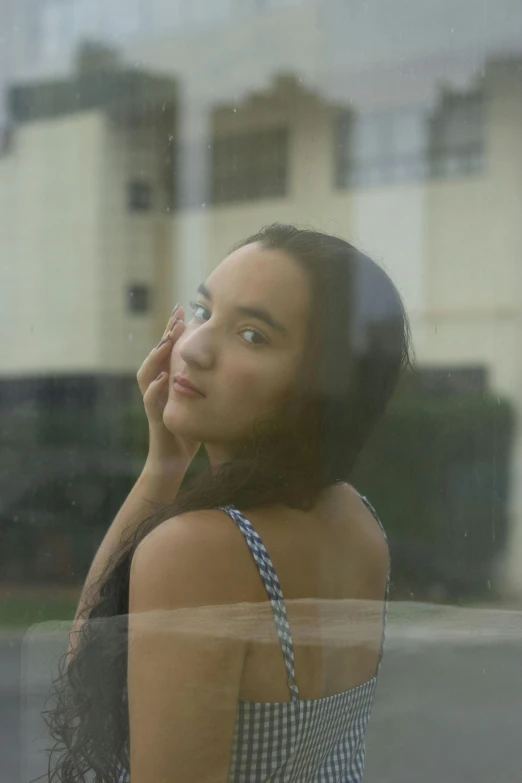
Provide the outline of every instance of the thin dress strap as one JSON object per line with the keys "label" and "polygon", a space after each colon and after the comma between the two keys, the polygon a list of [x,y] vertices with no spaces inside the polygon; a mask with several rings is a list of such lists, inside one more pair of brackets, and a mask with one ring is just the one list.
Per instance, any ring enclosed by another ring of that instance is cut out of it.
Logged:
{"label": "thin dress strap", "polygon": [[[383,626],[380,651],[375,677],[378,675],[380,668],[384,652],[386,630],[387,614],[389,599],[390,586],[391,568],[391,559],[389,554],[388,561],[388,574],[385,595],[383,618]],[[358,495],[372,513],[379,525],[383,534],[389,550],[389,543],[385,529],[377,513],[367,497],[362,495],[356,490]]]}
{"label": "thin dress strap", "polygon": [[[287,674],[291,698],[294,701],[299,700],[299,691],[295,679],[294,651],[287,614],[279,581],[274,567],[266,549],[260,537],[251,524],[235,506],[229,505],[217,507],[226,512],[233,520],[242,533],[258,567],[272,606],[277,633],[280,641]],[[378,675],[383,657],[385,644],[386,626],[390,586],[391,564],[389,557],[388,562],[388,574],[385,595],[383,618],[383,626],[379,656],[375,676]],[[357,493],[376,519],[383,533],[386,543],[388,544],[386,532],[375,510],[369,500],[361,494]]]}
{"label": "thin dress strap", "polygon": [[272,606],[277,633],[280,641],[288,679],[288,684],[292,701],[299,701],[299,691],[295,679],[294,653],[289,624],[280,584],[272,562],[260,537],[251,524],[234,505],[230,505],[217,507],[226,512],[233,520],[242,533],[258,567]]}

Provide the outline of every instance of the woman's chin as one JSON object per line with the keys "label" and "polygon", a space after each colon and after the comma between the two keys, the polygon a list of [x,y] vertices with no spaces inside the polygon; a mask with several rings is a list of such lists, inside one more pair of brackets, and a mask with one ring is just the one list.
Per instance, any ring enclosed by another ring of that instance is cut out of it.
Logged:
{"label": "woman's chin", "polygon": [[173,401],[169,400],[165,407],[163,415],[163,422],[166,428],[174,434],[195,440],[201,441],[201,422],[193,415],[189,411],[183,410]]}

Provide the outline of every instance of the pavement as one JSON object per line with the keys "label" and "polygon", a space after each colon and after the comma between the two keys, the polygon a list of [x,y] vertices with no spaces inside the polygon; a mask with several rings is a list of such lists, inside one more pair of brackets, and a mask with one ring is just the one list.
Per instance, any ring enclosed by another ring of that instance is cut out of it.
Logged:
{"label": "pavement", "polygon": [[[516,783],[522,779],[522,743],[520,739],[522,704],[522,610],[492,607],[462,609],[450,606],[392,603],[388,620],[386,649],[367,735],[367,755],[364,783]],[[62,652],[65,638],[62,625],[62,634],[39,634],[36,626],[28,632],[18,629],[11,634],[4,628],[0,635],[0,783],[27,783],[46,771],[45,727],[39,715],[57,656]]]}

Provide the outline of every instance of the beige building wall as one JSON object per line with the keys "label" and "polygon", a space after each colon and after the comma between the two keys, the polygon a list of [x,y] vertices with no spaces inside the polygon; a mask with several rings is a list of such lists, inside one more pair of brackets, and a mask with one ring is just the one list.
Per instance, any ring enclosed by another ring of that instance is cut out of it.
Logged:
{"label": "beige building wall", "polygon": [[[157,192],[159,172],[153,127],[126,130],[109,119],[103,112],[84,112],[71,116],[22,124],[17,131],[11,148],[0,160],[0,245],[2,254],[0,296],[0,363],[3,377],[55,373],[108,373],[132,371],[137,361],[151,346],[166,317],[172,289],[171,277],[173,273],[171,254],[172,222],[169,214],[155,210],[141,213],[127,210],[127,186],[132,178],[145,178]],[[153,313],[132,314],[127,307],[127,289],[131,283],[149,284],[153,295]]]}
{"label": "beige building wall", "polygon": [[16,133],[11,150],[0,160],[0,230],[2,261],[2,285],[0,291],[0,316],[1,320],[0,363],[4,377],[53,372],[94,371],[99,359],[98,307],[99,291],[100,190],[102,173],[100,156],[103,131],[103,116],[91,113],[23,125]]}
{"label": "beige building wall", "polygon": [[[165,315],[166,301],[163,295],[165,286],[171,291],[170,279],[175,259],[170,257],[171,218],[168,213],[160,210],[160,194],[158,150],[155,141],[154,125],[125,128],[107,118],[101,159],[104,176],[100,199],[103,206],[99,239],[99,262],[103,283],[97,311],[101,337],[98,355],[99,372],[135,372],[153,345],[159,328],[161,336],[163,329],[158,323]],[[127,189],[130,182],[135,179],[147,181],[153,188],[153,208],[149,211],[129,211]],[[152,296],[152,310],[145,313],[134,313],[129,310],[127,302],[128,287],[135,283],[149,285]]]}
{"label": "beige building wall", "polygon": [[[387,269],[402,294],[412,325],[415,351],[420,364],[445,365],[486,364],[493,390],[511,399],[520,408],[522,388],[522,267],[520,263],[522,198],[522,79],[515,67],[500,64],[489,70],[485,82],[487,111],[485,169],[480,175],[384,187],[367,187],[343,191],[334,189],[335,138],[333,121],[337,109],[291,80],[280,79],[270,90],[216,111],[207,105],[209,132],[216,135],[287,124],[290,134],[288,194],[283,198],[182,209],[172,215],[157,205],[147,213],[128,212],[126,189],[131,177],[145,177],[159,199],[161,164],[152,126],[125,130],[101,113],[86,113],[50,121],[24,124],[17,132],[11,152],[0,159],[0,241],[10,263],[2,265],[1,312],[3,334],[1,363],[4,376],[56,372],[134,373],[157,340],[176,300],[186,305],[196,291],[185,283],[201,282],[236,241],[272,221],[293,222],[340,234],[368,252]],[[522,591],[522,441],[518,427],[513,466],[508,557],[498,568],[507,593]],[[152,312],[132,315],[126,305],[126,289],[131,282],[150,284],[154,298]],[[199,259],[192,256],[190,237],[198,237]]]}
{"label": "beige building wall", "polygon": [[[490,68],[486,81],[485,164],[482,174],[391,186],[357,188],[347,192],[333,188],[334,137],[332,120],[336,112],[309,94],[265,104],[266,117],[260,116],[262,101],[228,115],[217,116],[215,132],[229,132],[287,122],[291,133],[290,176],[288,198],[216,206],[198,219],[209,249],[206,268],[207,275],[239,237],[253,233],[262,225],[279,219],[341,234],[384,265],[402,294],[411,322],[417,359],[420,364],[454,366],[482,364],[488,368],[492,391],[512,400],[520,417],[522,397],[522,267],[520,259],[522,240],[522,149],[518,141],[522,132],[522,78],[516,68],[507,62]],[[515,438],[511,478],[510,535],[506,558],[498,563],[498,579],[506,594],[522,595],[522,438],[519,426]],[[190,211],[176,215],[173,224],[173,245],[177,265],[191,262],[179,252],[177,237],[182,222],[196,220]],[[187,301],[195,292],[180,290],[178,298]]]}

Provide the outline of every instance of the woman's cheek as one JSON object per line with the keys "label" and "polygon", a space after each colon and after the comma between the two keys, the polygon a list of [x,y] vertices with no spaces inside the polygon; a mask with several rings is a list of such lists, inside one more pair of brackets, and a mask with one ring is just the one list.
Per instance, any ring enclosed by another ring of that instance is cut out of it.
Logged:
{"label": "woman's cheek", "polygon": [[245,398],[249,399],[252,405],[264,412],[281,403],[287,397],[290,381],[284,367],[278,367],[262,373],[243,371],[234,384],[234,395],[244,402]]}
{"label": "woman's cheek", "polygon": [[232,396],[237,397],[243,397],[247,392],[253,396],[256,396],[263,389],[263,377],[254,371],[250,371],[243,367],[228,376],[230,381]]}

